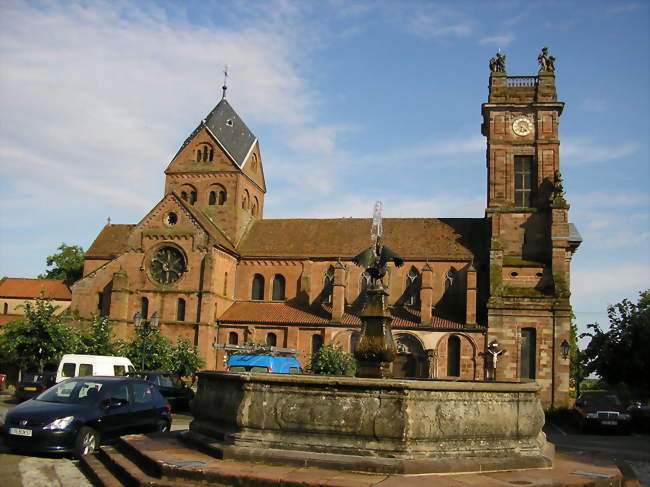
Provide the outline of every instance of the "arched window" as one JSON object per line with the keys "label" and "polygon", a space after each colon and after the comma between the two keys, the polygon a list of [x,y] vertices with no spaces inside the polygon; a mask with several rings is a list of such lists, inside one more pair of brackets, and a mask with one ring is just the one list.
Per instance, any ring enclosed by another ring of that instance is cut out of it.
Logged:
{"label": "arched window", "polygon": [[189,200],[188,199],[188,195],[186,191],[182,191],[181,194],[181,199],[183,199],[185,201]]}
{"label": "arched window", "polygon": [[316,353],[322,346],[323,344],[323,339],[322,335],[318,334],[314,334],[313,336],[312,334],[311,352],[312,354]]}
{"label": "arched window", "polygon": [[177,304],[177,315],[176,320],[179,321],[184,321],[185,319],[185,313],[186,303],[184,299],[183,298],[179,298]]}
{"label": "arched window", "polygon": [[350,353],[354,353],[360,341],[361,336],[359,332],[353,332],[350,337]]}
{"label": "arched window", "polygon": [[452,268],[449,269],[445,275],[444,280],[444,285],[445,291],[449,290],[453,285],[457,273],[456,269],[452,267]]}
{"label": "arched window", "polygon": [[256,217],[257,216],[257,212],[258,208],[256,203],[255,202],[252,204],[251,211],[252,216]]}
{"label": "arched window", "polygon": [[242,199],[242,209],[250,209],[250,196],[248,191],[244,189],[244,193]]}
{"label": "arched window", "polygon": [[371,277],[368,271],[364,271],[362,275],[361,274],[360,287],[360,294],[364,300],[367,291],[370,287],[371,279]]}
{"label": "arched window", "polygon": [[419,274],[415,267],[411,267],[407,275],[405,287],[405,304],[410,306],[414,306],[417,304],[419,291]]}
{"label": "arched window", "polygon": [[268,346],[276,346],[277,344],[277,337],[275,333],[267,333],[266,340],[267,347]]}
{"label": "arched window", "polygon": [[460,339],[457,335],[453,335],[448,338],[447,345],[447,376],[451,376],[456,377],[460,376],[460,354],[461,344]]}
{"label": "arched window", "polygon": [[333,285],[334,279],[334,271],[333,266],[330,265],[328,268],[324,277],[323,294],[323,302],[326,304],[332,304]]}
{"label": "arched window", "polygon": [[202,158],[202,152],[200,146],[196,151],[196,162],[201,162]]}
{"label": "arched window", "polygon": [[282,275],[278,274],[274,276],[272,291],[272,300],[279,301],[285,299],[285,279]]}
{"label": "arched window", "polygon": [[214,149],[212,148],[210,148],[209,157],[209,161],[213,161],[214,153]]}
{"label": "arched window", "polygon": [[235,332],[230,332],[229,335],[228,340],[228,344],[233,345],[237,345],[238,343],[238,334]]}
{"label": "arched window", "polygon": [[197,199],[197,192],[198,191],[194,190],[190,192],[190,199],[189,201],[191,205],[194,205]]}
{"label": "arched window", "polygon": [[149,300],[145,297],[141,297],[141,309],[140,311],[142,319],[147,319],[148,317]]}
{"label": "arched window", "polygon": [[223,188],[218,191],[218,203],[219,205],[223,205],[225,203],[226,199],[226,192]]}
{"label": "arched window", "polygon": [[264,300],[264,278],[261,274],[256,274],[253,279],[252,284],[251,300]]}
{"label": "arched window", "polygon": [[521,331],[521,342],[520,346],[521,352],[521,369],[520,378],[535,379],[536,375],[536,328],[523,328]]}
{"label": "arched window", "polygon": [[[4,303],[3,308],[3,314],[8,314],[8,303]],[[101,296],[101,293],[100,294]]]}
{"label": "arched window", "polygon": [[215,205],[217,200],[216,193],[215,191],[210,191],[209,195],[209,199],[208,204],[211,205]]}
{"label": "arched window", "polygon": [[257,156],[254,152],[251,157],[251,169],[254,171],[258,170],[257,169],[257,163],[258,161]]}
{"label": "arched window", "polygon": [[204,145],[203,148],[203,162],[207,162],[208,158],[208,153],[209,149],[207,145]]}
{"label": "arched window", "polygon": [[226,271],[224,278],[223,292],[224,296],[227,295],[228,276],[228,274]]}

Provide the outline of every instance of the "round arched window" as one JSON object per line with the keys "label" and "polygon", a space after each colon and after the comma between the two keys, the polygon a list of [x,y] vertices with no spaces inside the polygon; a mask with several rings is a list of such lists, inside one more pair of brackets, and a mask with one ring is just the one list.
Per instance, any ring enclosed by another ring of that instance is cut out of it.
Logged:
{"label": "round arched window", "polygon": [[186,269],[185,259],[181,251],[174,247],[162,247],[156,251],[149,265],[151,275],[155,281],[161,284],[170,284],[178,281]]}

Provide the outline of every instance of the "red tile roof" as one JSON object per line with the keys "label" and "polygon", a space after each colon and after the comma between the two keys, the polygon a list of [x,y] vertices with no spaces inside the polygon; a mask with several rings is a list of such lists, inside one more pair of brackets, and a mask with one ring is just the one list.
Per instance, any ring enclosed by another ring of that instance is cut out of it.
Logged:
{"label": "red tile roof", "polygon": [[14,321],[24,319],[24,316],[20,315],[10,314],[0,314],[0,327],[2,327],[8,323]]}
{"label": "red tile roof", "polygon": [[129,224],[107,224],[101,231],[85,254],[85,258],[91,258],[112,259],[122,253],[126,248],[127,239],[129,234],[135,225]]}
{"label": "red tile roof", "polygon": [[[294,325],[333,326],[338,325],[330,323],[331,307],[315,305],[309,308],[299,307],[293,304],[283,303],[241,301],[233,304],[218,320],[222,323],[236,323]],[[464,324],[437,316],[433,316],[433,322],[431,326],[423,326],[419,323],[420,319],[420,311],[414,309],[399,307],[391,308],[391,313],[393,317],[392,327],[396,329],[412,328],[429,329],[464,329]],[[362,322],[359,316],[347,310],[341,321],[341,326],[361,326]]]}
{"label": "red tile roof", "polygon": [[[243,257],[294,257],[351,258],[370,245],[371,219],[340,218],[338,219],[268,219],[256,221],[237,249]],[[456,219],[416,218],[387,218],[383,220],[384,234],[383,242],[402,257],[411,260],[437,259],[450,260],[469,260],[478,252],[478,248],[485,240],[485,219],[460,218]]]}
{"label": "red tile roof", "polygon": [[44,298],[60,300],[71,300],[71,292],[69,288],[62,280],[40,279],[12,278],[5,277],[0,282],[0,298],[27,299],[31,299],[39,297],[43,293]]}

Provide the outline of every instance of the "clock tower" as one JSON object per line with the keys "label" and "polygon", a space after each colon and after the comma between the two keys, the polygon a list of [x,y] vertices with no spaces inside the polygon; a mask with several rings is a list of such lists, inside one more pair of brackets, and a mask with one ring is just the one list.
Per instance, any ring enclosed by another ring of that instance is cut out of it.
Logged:
{"label": "clock tower", "polygon": [[490,293],[488,301],[488,341],[497,343],[504,351],[499,361],[496,380],[533,380],[545,386],[546,401],[554,405],[564,404],[568,398],[568,359],[561,358],[562,343],[569,340],[570,315],[569,292],[570,258],[580,242],[579,236],[568,220],[569,207],[564,198],[560,168],[559,120],[565,104],[557,99],[554,60],[545,49],[540,56],[540,70],[536,76],[507,76],[504,55],[501,69],[492,69],[489,82],[489,99],[482,107],[482,133],[487,139],[487,197],[486,218],[491,229],[490,250]]}

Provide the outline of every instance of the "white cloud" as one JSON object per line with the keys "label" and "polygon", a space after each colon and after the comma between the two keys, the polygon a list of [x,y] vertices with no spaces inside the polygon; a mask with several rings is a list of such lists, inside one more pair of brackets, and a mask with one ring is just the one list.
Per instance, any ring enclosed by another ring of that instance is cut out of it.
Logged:
{"label": "white cloud", "polygon": [[407,21],[406,25],[409,30],[420,37],[428,38],[445,37],[449,36],[454,37],[465,37],[472,33],[474,29],[474,22],[468,18],[456,11],[448,8],[442,8],[431,5],[427,5],[414,9]]}
{"label": "white cloud", "polygon": [[507,35],[500,35],[488,37],[484,37],[479,40],[479,45],[486,45],[491,44],[495,45],[499,47],[504,47],[509,46],[514,39],[514,37],[511,33]]}
{"label": "white cloud", "polygon": [[311,128],[305,128],[291,134],[288,138],[287,143],[291,149],[299,152],[325,154],[330,154],[334,151],[336,146],[335,141],[337,135],[341,132],[351,130],[351,126],[341,125],[330,125]]}
{"label": "white cloud", "polygon": [[565,139],[561,146],[561,155],[564,164],[575,165],[597,163],[624,158],[635,154],[639,149],[639,144],[634,142],[629,142],[608,146],[600,145],[590,138]]}

